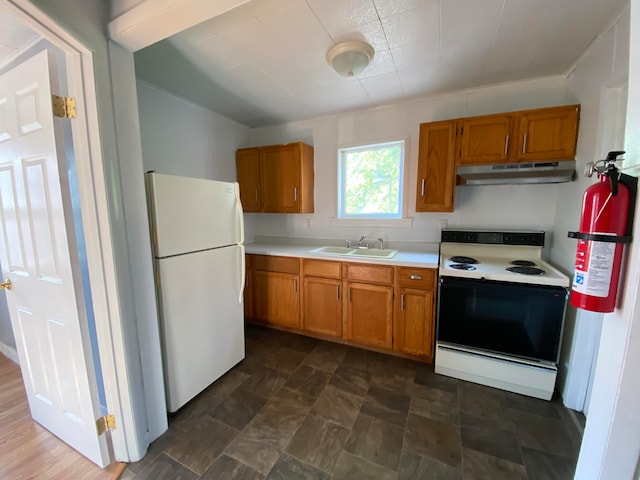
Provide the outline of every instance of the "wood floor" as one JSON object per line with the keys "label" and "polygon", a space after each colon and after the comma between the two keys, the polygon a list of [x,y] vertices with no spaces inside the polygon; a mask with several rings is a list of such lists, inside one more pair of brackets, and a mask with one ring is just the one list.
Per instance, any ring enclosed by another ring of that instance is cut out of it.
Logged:
{"label": "wood floor", "polygon": [[29,409],[19,366],[0,353],[0,479],[43,479],[65,479],[74,478],[86,480],[110,480],[119,478],[126,464],[116,462],[103,470],[84,457],[32,420]]}

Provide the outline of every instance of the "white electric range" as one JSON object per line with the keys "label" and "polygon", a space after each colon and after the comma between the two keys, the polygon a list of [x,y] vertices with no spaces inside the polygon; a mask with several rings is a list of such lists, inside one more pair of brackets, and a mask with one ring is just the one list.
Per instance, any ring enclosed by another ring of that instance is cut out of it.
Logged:
{"label": "white electric range", "polygon": [[545,235],[542,231],[511,231],[443,230],[441,239],[435,372],[544,399],[550,399],[554,391],[570,278],[542,259]]}

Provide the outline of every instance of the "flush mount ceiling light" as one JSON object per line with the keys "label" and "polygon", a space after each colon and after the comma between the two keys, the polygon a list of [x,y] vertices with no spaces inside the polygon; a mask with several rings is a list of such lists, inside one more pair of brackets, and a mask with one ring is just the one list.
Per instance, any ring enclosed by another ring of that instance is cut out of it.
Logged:
{"label": "flush mount ceiling light", "polygon": [[346,77],[351,77],[356,76],[362,72],[368,65],[374,56],[374,50],[372,46],[365,42],[361,41],[346,41],[338,44],[332,47],[327,53],[326,57],[327,61],[334,69],[339,74]]}

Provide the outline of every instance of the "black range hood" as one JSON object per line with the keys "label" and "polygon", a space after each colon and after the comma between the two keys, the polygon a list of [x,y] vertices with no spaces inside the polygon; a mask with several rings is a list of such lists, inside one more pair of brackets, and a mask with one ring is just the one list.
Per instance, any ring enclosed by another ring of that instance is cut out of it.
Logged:
{"label": "black range hood", "polygon": [[466,185],[485,185],[518,184],[562,183],[572,181],[574,177],[576,164],[575,160],[532,163],[516,163],[476,166],[463,166],[457,168],[457,175],[464,179]]}

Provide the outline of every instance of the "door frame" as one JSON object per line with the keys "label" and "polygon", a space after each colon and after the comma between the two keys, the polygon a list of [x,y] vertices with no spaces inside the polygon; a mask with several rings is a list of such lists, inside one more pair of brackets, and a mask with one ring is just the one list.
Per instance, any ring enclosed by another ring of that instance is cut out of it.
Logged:
{"label": "door frame", "polygon": [[127,368],[114,255],[109,216],[109,207],[101,147],[92,53],[49,17],[27,0],[6,0],[6,7],[33,30],[64,53],[68,92],[72,92],[78,102],[78,117],[70,122],[80,198],[80,207],[87,254],[87,262],[104,387],[108,411],[116,418],[117,428],[109,433],[113,449],[113,460],[124,461],[137,457],[136,453],[140,447],[137,443]]}

